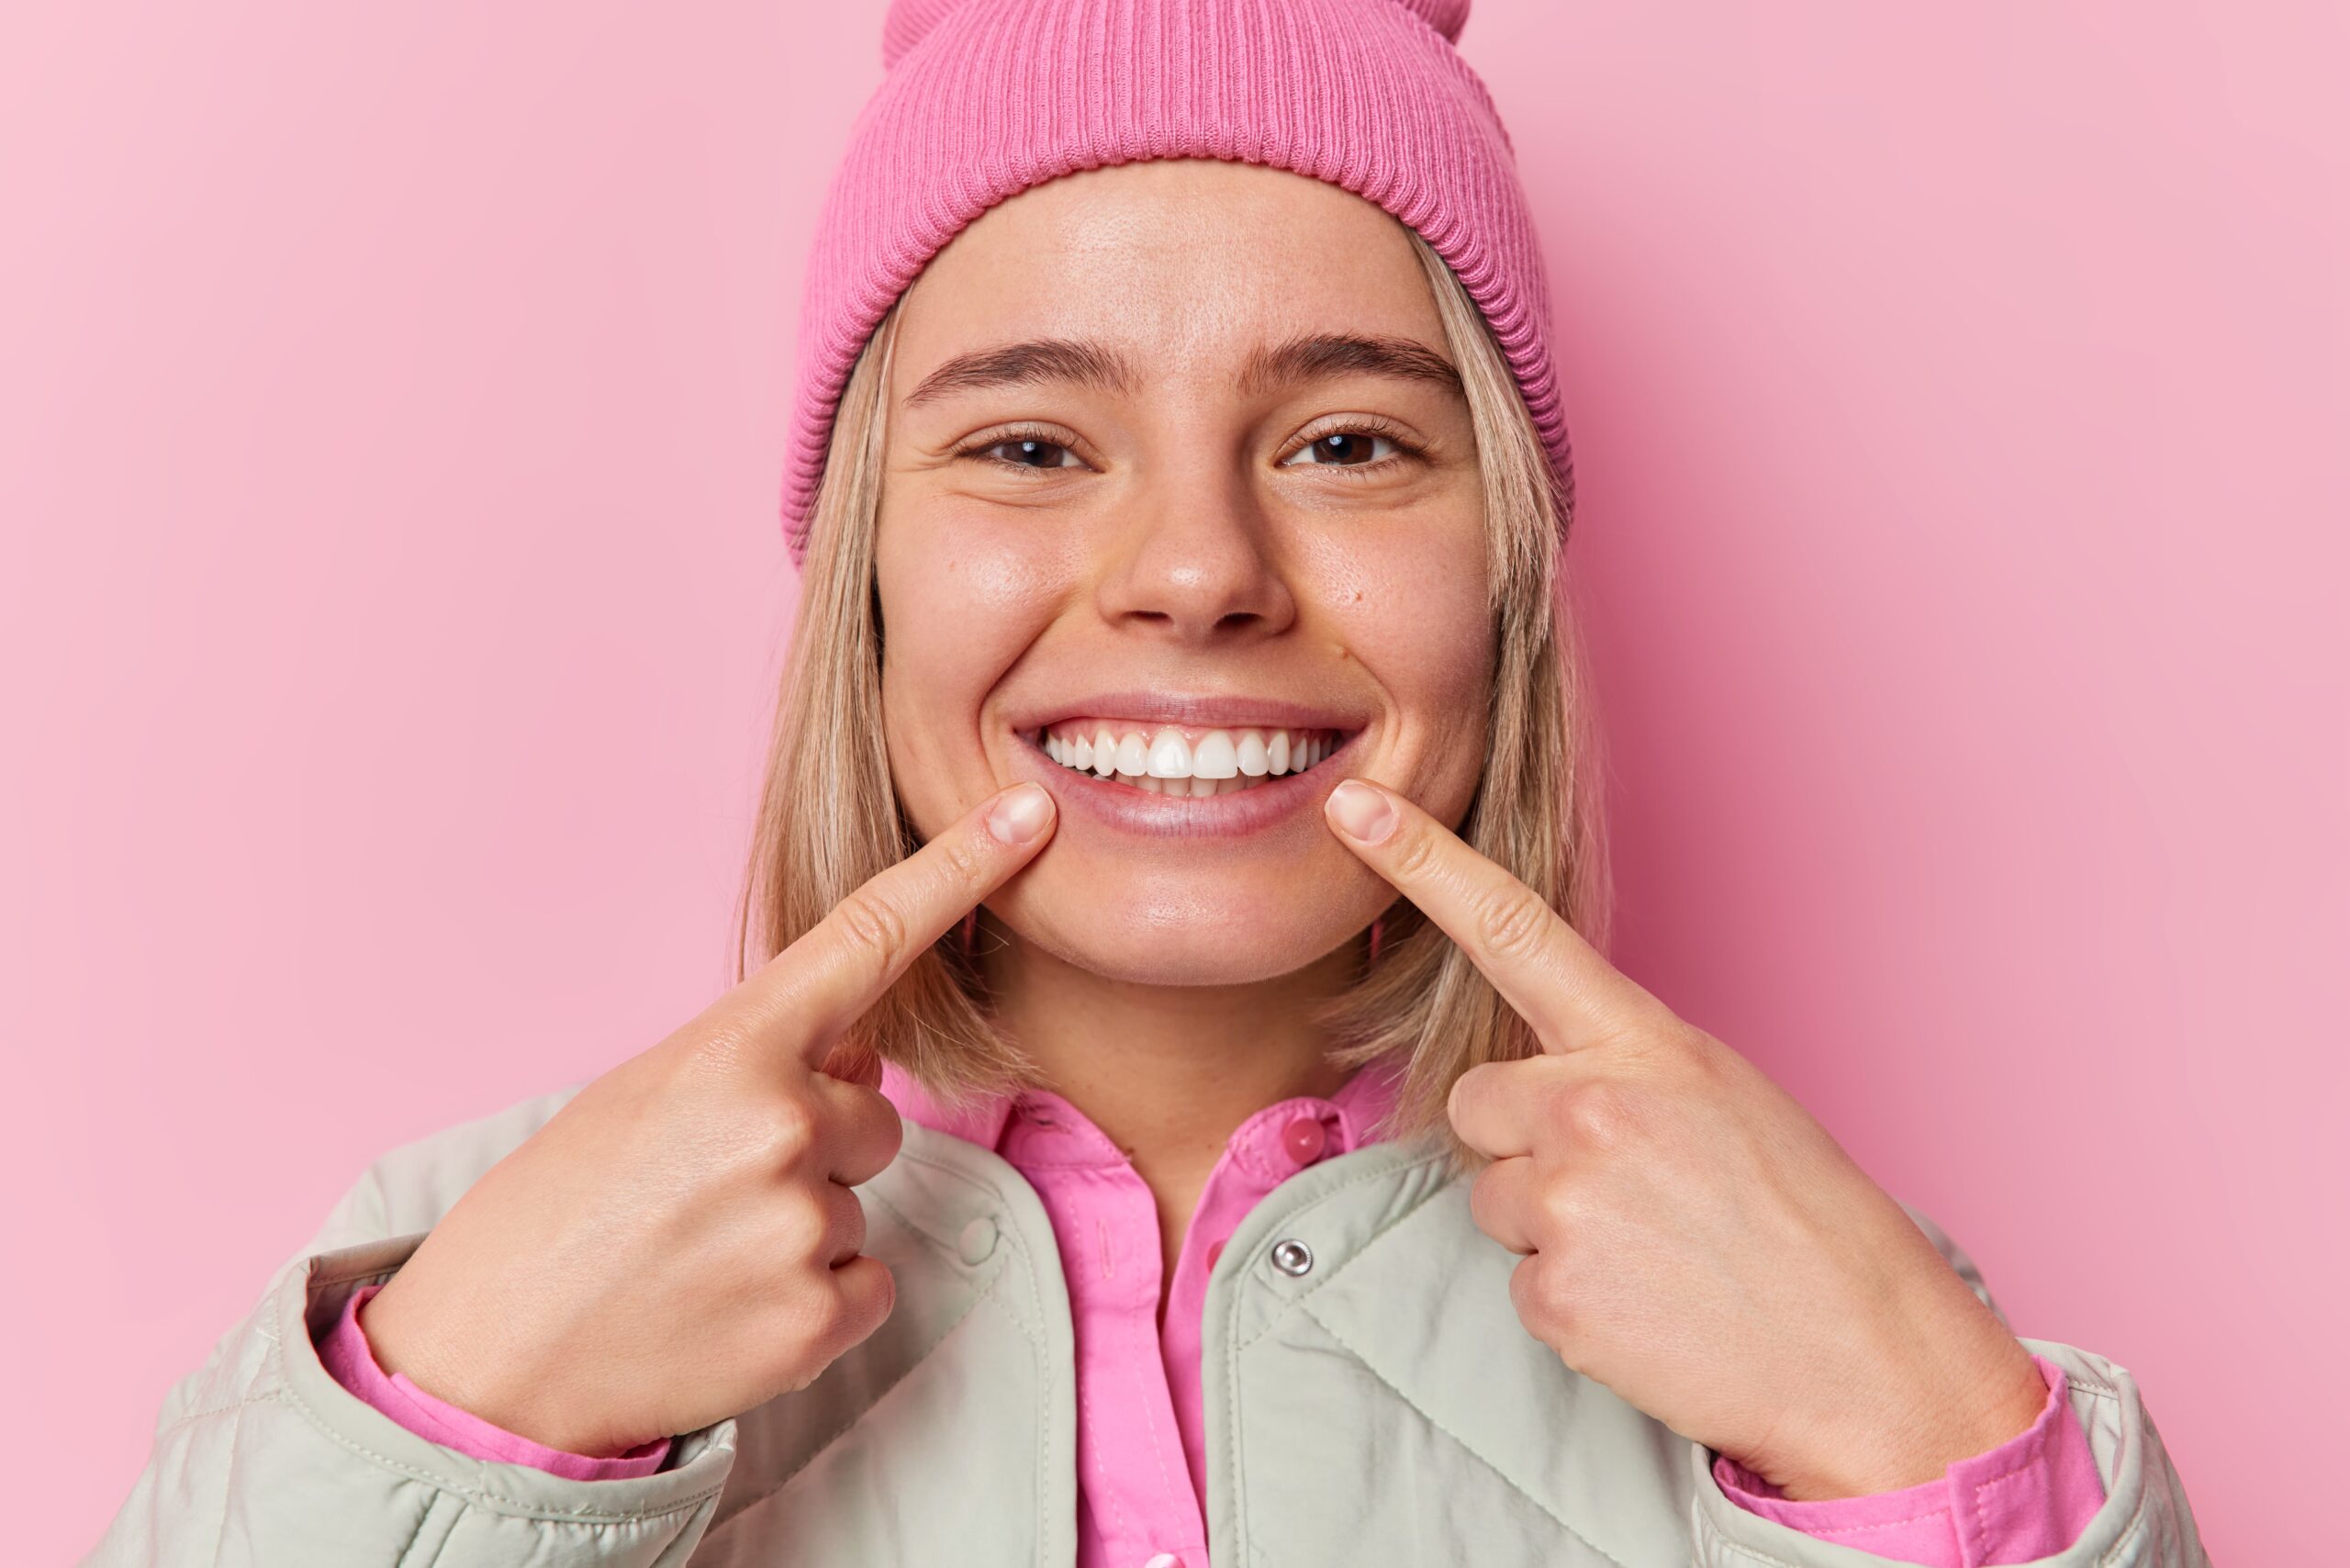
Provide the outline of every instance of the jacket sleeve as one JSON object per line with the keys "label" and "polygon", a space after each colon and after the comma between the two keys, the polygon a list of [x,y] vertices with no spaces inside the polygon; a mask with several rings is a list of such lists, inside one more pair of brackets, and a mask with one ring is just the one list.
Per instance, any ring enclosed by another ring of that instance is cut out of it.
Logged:
{"label": "jacket sleeve", "polygon": [[2043,1355],[2031,1358],[2045,1389],[2042,1407],[2026,1430],[1986,1451],[1953,1462],[1941,1476],[1914,1485],[1871,1494],[1815,1500],[1788,1500],[1775,1485],[1729,1457],[1715,1453],[1711,1471],[1725,1493],[1744,1508],[1821,1539],[1863,1543],[1877,1554],[1928,1568],[1997,1568],[2031,1562],[2061,1550],[2077,1538],[2104,1501],[2105,1494],[2085,1429],[2071,1407],[2067,1373]]}
{"label": "jacket sleeve", "polygon": [[368,1341],[358,1312],[380,1287],[369,1284],[356,1287],[332,1326],[316,1342],[321,1362],[342,1388],[413,1432],[474,1459],[523,1464],[579,1480],[618,1479],[657,1473],[664,1468],[673,1439],[662,1437],[614,1456],[593,1456],[553,1449],[487,1421],[425,1391],[402,1373],[385,1374]]}
{"label": "jacket sleeve", "polygon": [[255,1309],[223,1336],[202,1366],[174,1385],[162,1405],[149,1462],[88,1562],[99,1568],[270,1568],[295,1563],[375,1562],[396,1568],[676,1568],[687,1561],[708,1525],[734,1456],[736,1426],[732,1420],[677,1438],[668,1469],[648,1476],[595,1481],[567,1479],[528,1466],[476,1460],[417,1435],[345,1390],[320,1362],[314,1341],[358,1287],[389,1279],[463,1190],[554,1113],[568,1089],[393,1151],[370,1168],[339,1202],[309,1245],[274,1273]]}
{"label": "jacket sleeve", "polygon": [[[2106,1499],[2067,1549],[2030,1561],[2041,1568],[2210,1568],[2184,1489],[2130,1372],[2091,1350],[2024,1337],[2020,1343],[2063,1371],[2069,1409],[2086,1432]],[[1707,1452],[1699,1448],[1692,1523],[1699,1561],[1707,1568],[1891,1568],[1901,1561],[1809,1535],[1740,1506],[1721,1490]],[[1905,1204],[1905,1208],[1982,1301],[2007,1322],[1973,1260],[1929,1216]]]}

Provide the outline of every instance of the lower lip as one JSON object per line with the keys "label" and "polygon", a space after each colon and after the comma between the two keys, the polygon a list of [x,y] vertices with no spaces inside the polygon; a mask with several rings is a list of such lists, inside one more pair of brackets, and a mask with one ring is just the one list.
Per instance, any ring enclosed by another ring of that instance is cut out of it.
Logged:
{"label": "lower lip", "polygon": [[1076,812],[1123,833],[1155,837],[1237,837],[1270,831],[1322,801],[1348,773],[1355,749],[1367,731],[1360,730],[1341,746],[1304,773],[1287,774],[1245,790],[1207,797],[1169,796],[1114,782],[1055,761],[1024,735],[1016,737],[1013,772],[1044,784],[1061,810]]}

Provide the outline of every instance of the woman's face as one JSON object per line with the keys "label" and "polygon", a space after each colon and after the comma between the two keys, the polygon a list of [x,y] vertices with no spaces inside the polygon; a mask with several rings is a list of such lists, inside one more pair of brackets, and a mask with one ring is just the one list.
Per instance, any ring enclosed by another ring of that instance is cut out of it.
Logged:
{"label": "woman's face", "polygon": [[1051,180],[991,208],[937,254],[904,297],[889,392],[886,467],[876,544],[888,754],[899,798],[925,839],[1002,786],[1035,778],[1058,798],[1056,837],[987,907],[1024,939],[1086,970],[1144,984],[1234,984],[1287,974],[1332,952],[1394,897],[1329,834],[1321,803],[1338,778],[1358,774],[1395,787],[1449,824],[1463,817],[1483,769],[1494,641],[1486,610],[1486,530],[1472,424],[1428,286],[1402,227],[1375,205],[1318,180],[1258,166],[1188,159],[1116,165]]}

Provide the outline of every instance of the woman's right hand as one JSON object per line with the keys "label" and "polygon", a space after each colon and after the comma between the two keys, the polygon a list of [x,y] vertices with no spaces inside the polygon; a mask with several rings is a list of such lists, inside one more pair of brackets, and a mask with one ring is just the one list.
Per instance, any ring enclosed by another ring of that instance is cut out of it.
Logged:
{"label": "woman's right hand", "polygon": [[710,1425],[803,1387],[888,1317],[895,1294],[889,1269],[861,1253],[866,1218],[853,1186],[877,1176],[897,1155],[902,1126],[869,1057],[845,1078],[825,1071],[840,1038],[919,955],[1026,862],[1050,836],[1055,805],[1044,788],[1030,782],[1003,791],[844,900],[817,925],[669,1036],[594,1081],[464,1193],[361,1314],[361,1327],[382,1367],[494,1425],[558,1450],[599,1456]]}

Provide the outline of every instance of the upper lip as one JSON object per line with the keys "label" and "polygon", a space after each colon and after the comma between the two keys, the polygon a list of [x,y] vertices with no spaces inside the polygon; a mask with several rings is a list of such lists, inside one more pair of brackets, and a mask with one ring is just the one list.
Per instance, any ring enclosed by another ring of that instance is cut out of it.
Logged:
{"label": "upper lip", "polygon": [[1096,693],[1033,707],[1007,715],[1015,730],[1038,731],[1074,718],[1125,719],[1137,722],[1209,727],[1325,728],[1347,730],[1361,728],[1362,720],[1329,704],[1225,694],[1193,694],[1158,689],[1133,689]]}

